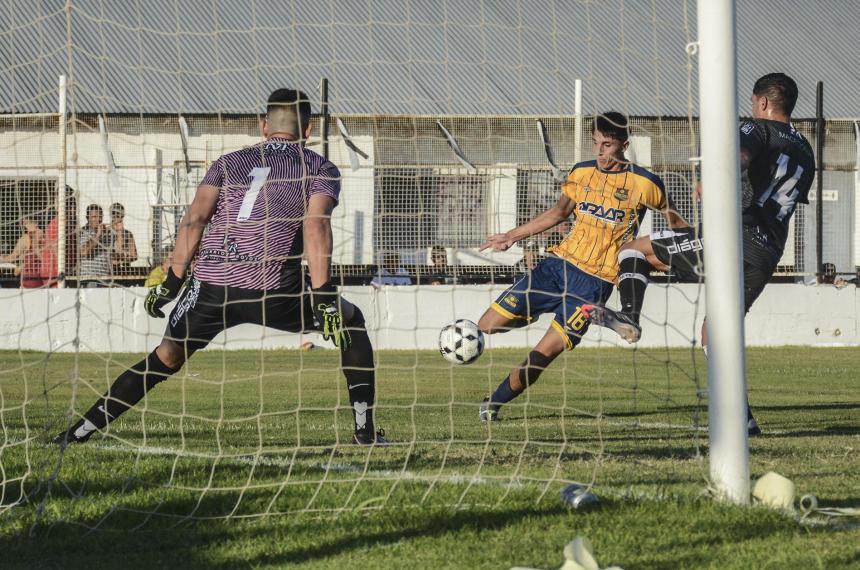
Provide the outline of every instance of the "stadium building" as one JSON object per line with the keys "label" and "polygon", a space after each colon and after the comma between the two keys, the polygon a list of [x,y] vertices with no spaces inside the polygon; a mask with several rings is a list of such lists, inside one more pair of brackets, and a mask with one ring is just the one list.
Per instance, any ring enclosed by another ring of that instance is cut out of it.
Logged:
{"label": "stadium building", "polygon": [[[328,153],[344,174],[344,192],[335,218],[335,262],[342,264],[375,264],[387,250],[401,254],[403,265],[424,265],[431,245],[445,246],[452,265],[507,265],[523,256],[519,247],[499,256],[479,256],[472,250],[489,231],[526,219],[556,199],[557,191],[535,120],[545,123],[556,162],[563,171],[590,154],[590,115],[608,109],[622,110],[633,118],[632,159],[661,173],[679,208],[689,217],[695,216],[689,194],[695,166],[697,121],[694,6],[687,2],[577,4],[576,9],[557,2],[530,3],[528,12],[517,2],[484,3],[477,20],[470,2],[409,3],[381,0],[361,7],[346,3],[321,13],[317,2],[279,3],[249,15],[254,3],[226,2],[176,9],[172,2],[150,2],[138,12],[117,3],[90,1],[23,3],[3,12],[0,58],[5,80],[0,88],[0,123],[3,229],[0,253],[14,245],[17,215],[29,210],[48,212],[62,169],[67,184],[78,192],[80,222],[87,203],[126,205],[126,226],[136,237],[141,268],[157,261],[207,165],[221,154],[258,141],[257,122],[269,91],[284,84],[305,89],[319,112],[321,78],[328,79]],[[848,25],[854,4],[834,1],[828,11],[774,0],[738,4],[739,114],[747,113],[748,92],[756,76],[776,69],[795,76],[802,91],[793,117],[815,146],[815,86],[823,80],[827,123],[824,160],[823,260],[850,274],[860,265],[855,129],[857,80],[848,70],[850,49],[799,33],[787,38],[766,30],[788,30],[799,17],[852,43],[856,35]],[[781,268],[785,274],[817,272],[815,203],[799,209]],[[67,126],[63,134],[56,116],[59,75],[66,75]],[[581,140],[576,144],[575,80],[581,79]],[[451,133],[469,164],[453,153],[437,122]],[[613,35],[598,34],[600,19],[613,17]],[[288,33],[273,37],[266,22],[278,22]],[[361,155],[349,151],[341,133],[346,131]],[[319,127],[311,146],[322,153]]]}

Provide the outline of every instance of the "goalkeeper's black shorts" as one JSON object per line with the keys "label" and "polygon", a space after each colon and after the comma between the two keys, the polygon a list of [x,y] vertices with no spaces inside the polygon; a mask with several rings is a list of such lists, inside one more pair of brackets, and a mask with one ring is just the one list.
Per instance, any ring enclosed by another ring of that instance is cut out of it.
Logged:
{"label": "goalkeeper's black shorts", "polygon": [[[704,280],[704,239],[692,228],[657,231],[651,235],[652,248],[656,257],[662,262],[670,267],[673,274],[680,282],[698,282]],[[744,225],[742,234],[743,260],[744,309],[747,313],[771,278],[776,268],[782,252],[771,244],[764,233],[758,227]]]}
{"label": "goalkeeper's black shorts", "polygon": [[300,282],[294,286],[271,290],[254,290],[211,284],[192,278],[186,285],[169,317],[165,337],[184,346],[187,356],[204,347],[219,333],[231,327],[246,323],[255,324],[293,333],[316,331],[311,304]]}

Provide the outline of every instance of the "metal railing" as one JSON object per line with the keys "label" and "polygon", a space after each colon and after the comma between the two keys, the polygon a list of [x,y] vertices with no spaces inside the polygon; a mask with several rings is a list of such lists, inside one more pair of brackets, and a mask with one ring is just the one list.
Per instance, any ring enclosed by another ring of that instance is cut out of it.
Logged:
{"label": "metal railing", "polygon": [[[349,254],[358,235],[353,226],[340,220],[335,237],[344,253],[335,262],[361,268],[369,261],[380,264],[384,253],[398,253],[408,265],[428,264],[430,246],[464,251],[476,248],[486,234],[504,230],[539,213],[558,198],[559,187],[546,160],[535,117],[508,116],[452,117],[337,115],[355,144],[367,155],[353,171],[337,127],[332,124],[326,140],[333,160],[343,173],[342,210],[362,213],[369,251],[363,256]],[[107,212],[114,201],[125,205],[127,226],[135,233],[139,255],[133,271],[159,263],[164,247],[173,241],[178,221],[206,168],[220,155],[258,141],[257,116],[200,116],[184,118],[186,138],[177,116],[110,116],[76,115],[63,122],[58,114],[0,116],[0,241],[0,256],[10,253],[21,234],[20,218],[35,215],[42,232],[59,213],[57,194],[62,179],[77,200],[65,203],[70,222],[60,238],[70,243],[83,222],[86,205],[97,203]],[[824,154],[821,200],[814,190],[809,205],[800,205],[793,218],[791,236],[778,274],[814,277],[824,262],[833,264],[837,273],[853,274],[860,263],[860,203],[857,199],[857,149],[855,120],[826,120],[822,138]],[[698,204],[689,198],[697,175],[691,157],[696,154],[698,125],[685,118],[631,118],[633,159],[661,176],[676,206],[691,222],[700,220]],[[573,165],[576,148],[574,117],[542,117],[558,166],[564,171]],[[443,123],[477,171],[466,169],[438,129],[437,121]],[[816,146],[815,120],[795,120],[794,125]],[[590,123],[586,118],[579,143],[585,160],[590,159]],[[74,251],[64,248],[69,278],[77,276]],[[539,249],[559,239],[558,231],[534,238]],[[115,165],[115,176],[109,175],[104,144]],[[311,149],[323,150],[316,123],[317,136],[308,143]],[[13,280],[12,269],[0,266],[0,279]],[[474,256],[467,261],[452,259],[451,264],[483,264]],[[654,219],[652,229],[660,229],[663,221]],[[815,212],[821,203],[820,223]]]}

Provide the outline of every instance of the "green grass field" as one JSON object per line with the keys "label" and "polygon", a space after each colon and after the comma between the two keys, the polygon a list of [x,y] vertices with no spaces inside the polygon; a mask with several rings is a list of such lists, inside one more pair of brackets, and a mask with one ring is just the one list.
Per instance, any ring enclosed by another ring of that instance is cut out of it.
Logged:
{"label": "green grass field", "polygon": [[[206,352],[199,354],[175,377],[155,389],[145,401],[87,444],[61,452],[46,442],[66,425],[71,403],[82,414],[122,369],[142,357],[133,354],[93,355],[0,352],[0,479],[0,565],[4,568],[266,568],[298,566],[317,568],[506,568],[516,565],[558,568],[564,544],[579,534],[590,538],[600,565],[638,568],[860,568],[860,519],[844,519],[828,524],[809,524],[763,507],[740,508],[717,503],[701,494],[707,485],[707,404],[696,397],[706,375],[704,359],[690,350],[579,349],[557,361],[528,393],[502,411],[503,421],[488,427],[477,421],[477,405],[524,351],[490,350],[473,366],[452,369],[431,352],[379,352],[377,423],[395,444],[384,449],[349,446],[352,425],[346,390],[335,351]],[[766,435],[751,441],[751,467],[754,478],[772,469],[794,480],[800,493],[816,493],[822,506],[860,506],[860,359],[857,349],[750,349],[747,353],[751,399]],[[602,507],[586,511],[569,510],[559,499],[559,490],[569,481],[593,483]]]}

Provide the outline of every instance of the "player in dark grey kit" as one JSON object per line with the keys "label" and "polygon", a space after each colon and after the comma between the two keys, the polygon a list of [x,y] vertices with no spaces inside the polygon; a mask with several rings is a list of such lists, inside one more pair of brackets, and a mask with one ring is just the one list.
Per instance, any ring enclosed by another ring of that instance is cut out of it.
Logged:
{"label": "player in dark grey kit", "polygon": [[[146,312],[155,317],[164,318],[161,308],[182,293],[169,318],[167,330],[161,344],[144,359],[119,376],[108,391],[75,425],[55,438],[57,444],[85,441],[143,398],[147,391],[179,370],[185,361],[222,331],[238,324],[252,323],[292,332],[319,331],[341,349],[341,360],[355,419],[354,443],[362,444],[386,443],[381,434],[375,433],[373,418],[375,383],[373,353],[361,310],[342,298],[330,280],[332,245],[330,218],[340,194],[340,173],[332,163],[302,145],[310,134],[310,104],[304,92],[280,88],[270,95],[261,131],[266,140],[257,145],[222,156],[210,167],[180,225],[171,267],[164,283],[151,289],[145,301]],[[188,268],[197,253],[194,275],[186,285]],[[302,254],[307,259],[307,274],[301,266]]]}
{"label": "player in dark grey kit", "polygon": [[[783,252],[788,235],[789,221],[798,203],[808,203],[808,193],[813,180],[815,163],[812,149],[808,142],[791,124],[790,120],[798,95],[797,84],[783,73],[772,73],[759,78],[754,85],[752,97],[752,119],[743,122],[740,128],[740,157],[743,187],[742,220],[744,307],[747,312],[769,281]],[[673,273],[682,281],[698,281],[704,274],[702,263],[703,242],[699,234],[691,227],[660,232],[628,242],[619,253],[620,272],[618,285],[622,307],[620,312],[597,306],[588,306],[593,322],[609,327],[630,342],[636,342],[641,334],[639,320],[649,273],[653,269]],[[748,430],[751,435],[757,435],[760,430],[748,407]],[[707,348],[707,331],[703,323],[702,334],[702,347]]]}

